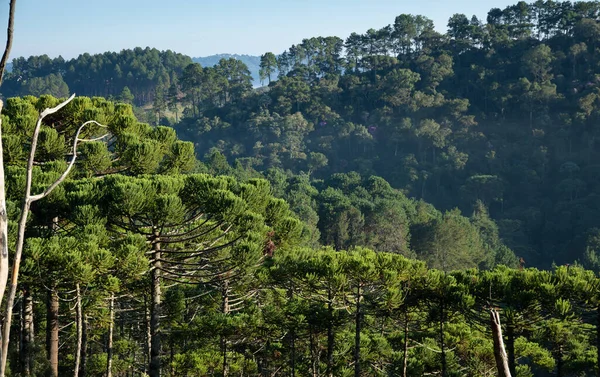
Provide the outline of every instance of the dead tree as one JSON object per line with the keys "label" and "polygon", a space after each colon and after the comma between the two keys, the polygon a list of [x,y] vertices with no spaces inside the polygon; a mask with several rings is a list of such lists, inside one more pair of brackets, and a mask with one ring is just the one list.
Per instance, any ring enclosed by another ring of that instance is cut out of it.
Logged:
{"label": "dead tree", "polygon": [[494,347],[494,354],[498,371],[498,377],[511,377],[510,369],[508,359],[504,345],[501,326],[499,313],[492,307],[490,310],[491,325]]}
{"label": "dead tree", "polygon": [[[2,302],[8,280],[9,261],[8,258],[8,221],[6,200],[5,179],[2,140],[2,122],[0,117],[0,302]],[[12,46],[14,23],[14,17],[16,5],[16,0],[11,0],[10,5],[7,32],[7,40],[5,49],[2,57],[0,61],[0,86],[4,72]],[[0,113],[4,105],[0,99]],[[3,367],[0,375],[4,377]],[[5,359],[4,354],[1,359]]]}

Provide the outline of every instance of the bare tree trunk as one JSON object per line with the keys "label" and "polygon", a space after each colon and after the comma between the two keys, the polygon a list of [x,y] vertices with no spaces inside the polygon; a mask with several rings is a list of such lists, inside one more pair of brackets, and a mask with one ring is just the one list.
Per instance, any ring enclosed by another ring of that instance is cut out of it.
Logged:
{"label": "bare tree trunk", "polygon": [[495,309],[491,309],[490,314],[492,331],[494,346],[494,353],[499,377],[511,377],[510,369],[507,355],[505,349],[503,340],[499,314]]}
{"label": "bare tree trunk", "polygon": [[506,348],[511,375],[516,376],[516,370],[515,351],[514,347],[515,333],[515,328],[511,325],[506,326],[507,333],[507,337]]}
{"label": "bare tree trunk", "polygon": [[112,377],[112,369],[113,347],[113,341],[114,319],[114,302],[115,298],[113,293],[110,300],[109,307],[110,315],[109,326],[107,346],[107,377]]}
{"label": "bare tree trunk", "polygon": [[328,377],[333,377],[333,363],[334,341],[335,341],[333,327],[333,300],[332,296],[331,289],[328,289],[328,316],[327,341],[327,368],[326,373]]}
{"label": "bare tree trunk", "polygon": [[78,282],[76,285],[76,324],[77,340],[77,344],[75,354],[74,377],[78,377],[81,358],[82,340],[82,315],[81,296],[80,285]]}
{"label": "bare tree trunk", "polygon": [[[223,377],[227,377],[229,373],[229,366],[227,358],[227,340],[224,334],[221,334],[221,342],[222,364],[223,369],[222,374]],[[222,311],[224,315],[228,315],[230,311],[229,302],[229,284],[228,280],[223,281],[222,296]]]}
{"label": "bare tree trunk", "polygon": [[59,302],[58,295],[55,288],[53,288],[48,292],[47,301],[47,348],[48,358],[50,365],[50,377],[58,377],[58,362],[59,340]]}
{"label": "bare tree trunk", "polygon": [[597,310],[596,315],[597,316],[596,321],[596,339],[597,355],[596,376],[600,377],[600,304],[599,304],[596,310]]}
{"label": "bare tree trunk", "polygon": [[360,350],[361,328],[361,305],[360,305],[362,293],[361,290],[361,285],[359,284],[357,288],[356,304],[355,323],[355,337],[354,358],[355,368],[354,377],[360,377],[361,370],[360,367]]}
{"label": "bare tree trunk", "polygon": [[[9,264],[8,257],[8,223],[5,192],[5,181],[3,159],[2,155],[3,151],[1,137],[1,118],[0,121],[0,301],[1,303],[5,292],[8,279]],[[0,368],[0,376],[4,377],[5,373],[4,368]],[[3,104],[0,99],[0,113],[2,110]],[[6,357],[3,352],[0,359],[4,360]],[[8,29],[12,32],[11,25]],[[14,1],[11,2],[11,8]],[[11,11],[11,20],[13,16]]]}
{"label": "bare tree trunk", "polygon": [[440,325],[439,329],[440,335],[441,360],[441,373],[442,377],[447,377],[447,364],[445,344],[444,326],[445,322],[445,303],[442,299],[441,305],[440,318]]}
{"label": "bare tree trunk", "polygon": [[160,377],[161,371],[160,359],[161,347],[160,315],[161,309],[161,289],[160,285],[161,279],[161,263],[160,240],[158,232],[155,230],[154,239],[152,245],[154,251],[153,256],[152,283],[151,291],[152,296],[150,326],[151,334],[150,367],[150,377]]}
{"label": "bare tree trunk", "polygon": [[22,337],[21,356],[21,369],[24,376],[30,376],[32,369],[32,351],[34,339],[33,307],[33,298],[29,289],[30,288],[25,288],[23,292],[23,311],[22,315],[23,319]]}
{"label": "bare tree trunk", "polygon": [[151,348],[152,341],[151,321],[150,306],[151,304],[147,302],[147,298],[145,298],[145,311],[146,333],[146,337],[145,361],[148,367],[147,369],[148,375],[150,372]]}
{"label": "bare tree trunk", "polygon": [[[3,300],[8,280],[9,269],[8,240],[8,223],[5,184],[5,177],[3,156],[2,133],[2,124],[0,118],[0,304]],[[1,85],[3,76],[12,47],[15,15],[16,4],[16,0],[10,0],[9,13],[7,31],[7,39],[4,52],[0,62],[0,83]],[[2,352],[0,356],[1,363],[0,366],[0,377],[5,377],[5,368],[6,352]],[[0,99],[0,112],[2,111],[3,103]]]}
{"label": "bare tree trunk", "polygon": [[82,325],[82,346],[81,353],[80,376],[86,376],[87,366],[87,359],[88,337],[88,326],[87,322],[86,315],[84,315]]}
{"label": "bare tree trunk", "polygon": [[290,377],[295,377],[296,375],[296,346],[295,344],[296,340],[296,336],[295,329],[292,329],[290,333],[290,343],[291,353],[290,358],[291,358],[290,362],[291,372]]}
{"label": "bare tree trunk", "polygon": [[407,377],[407,372],[408,350],[408,311],[406,311],[405,314],[404,332],[403,351],[403,368],[402,377]]}
{"label": "bare tree trunk", "polygon": [[317,346],[315,340],[315,336],[314,334],[312,325],[309,325],[309,342],[311,358],[311,372],[313,377],[318,377],[318,364],[317,349],[316,351]]}

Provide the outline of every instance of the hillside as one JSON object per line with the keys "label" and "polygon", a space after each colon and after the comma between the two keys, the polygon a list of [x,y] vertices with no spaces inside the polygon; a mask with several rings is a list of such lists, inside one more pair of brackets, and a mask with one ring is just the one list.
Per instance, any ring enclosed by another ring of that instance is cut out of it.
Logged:
{"label": "hillside", "polygon": [[442,209],[460,208],[464,214],[471,214],[476,203],[481,201],[498,224],[501,239],[530,265],[550,268],[553,263],[563,264],[578,261],[597,266],[600,245],[599,190],[600,130],[597,126],[600,112],[600,55],[594,53],[600,45],[599,3],[563,3],[559,9],[552,2],[529,5],[523,2],[505,9],[491,9],[486,22],[458,14],[449,19],[447,34],[436,33],[432,21],[423,16],[401,15],[377,30],[353,33],[345,41],[337,37],[312,37],[291,48],[269,64],[280,71],[266,92],[244,91],[242,81],[228,77],[229,88],[217,89],[216,78],[205,77],[198,86],[217,90],[200,89],[196,117],[191,113],[177,127],[184,138],[194,141],[200,157],[217,149],[232,163],[260,171],[273,169],[325,179],[335,173],[356,171],[362,176],[379,175],[411,197],[423,199]]}
{"label": "hillside", "polygon": [[501,239],[530,265],[542,267],[578,261],[596,266],[600,240],[598,161],[600,157],[600,133],[596,126],[600,111],[600,57],[595,52],[600,43],[597,2],[565,3],[560,6],[551,3],[521,4],[490,11],[486,21],[457,14],[449,20],[446,34],[435,32],[432,21],[423,16],[401,15],[379,29],[355,32],[345,40],[334,36],[308,38],[265,61],[272,81],[267,88],[255,91],[257,56],[221,55],[206,58],[196,66],[188,56],[146,48],[94,55],[85,54],[69,61],[39,57],[17,59],[1,90],[4,96],[48,93],[63,96],[72,91],[82,94],[110,96],[151,109],[143,116],[151,123],[175,124],[181,136],[195,143],[197,154],[202,157],[218,152],[236,169],[245,168],[250,175],[275,169],[289,175],[305,174],[318,181],[337,173],[358,173],[361,177],[380,176],[408,196],[430,202],[442,211],[458,208],[469,217],[480,201],[497,223]]}
{"label": "hillside", "polygon": [[92,55],[85,52],[74,59],[66,60],[61,57],[51,59],[46,55],[38,56],[20,57],[13,60],[0,89],[3,97],[49,94],[62,98],[73,91],[79,95],[123,98],[123,91],[126,87],[133,98],[126,99],[141,106],[152,102],[155,96],[156,87],[166,90],[182,73],[184,68],[193,62],[190,57],[170,51],[160,51],[150,47],[138,48]]}
{"label": "hillside", "polygon": [[253,86],[256,87],[262,86],[261,85],[259,74],[260,66],[260,56],[245,55],[231,54],[219,54],[202,57],[196,57],[192,58],[193,61],[200,64],[204,67],[211,67],[217,65],[221,59],[226,59],[233,58],[241,61],[247,66],[251,73],[253,80]]}

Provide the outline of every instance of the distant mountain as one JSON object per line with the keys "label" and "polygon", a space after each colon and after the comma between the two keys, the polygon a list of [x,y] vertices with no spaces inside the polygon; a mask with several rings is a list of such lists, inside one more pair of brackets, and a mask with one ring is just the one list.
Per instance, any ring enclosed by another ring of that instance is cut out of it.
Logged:
{"label": "distant mountain", "polygon": [[257,87],[261,86],[259,75],[260,65],[260,56],[245,55],[233,54],[219,54],[203,57],[196,57],[191,59],[195,62],[200,64],[204,67],[213,66],[218,64],[219,60],[223,59],[234,58],[240,60],[246,64],[252,75],[253,79],[253,85]]}

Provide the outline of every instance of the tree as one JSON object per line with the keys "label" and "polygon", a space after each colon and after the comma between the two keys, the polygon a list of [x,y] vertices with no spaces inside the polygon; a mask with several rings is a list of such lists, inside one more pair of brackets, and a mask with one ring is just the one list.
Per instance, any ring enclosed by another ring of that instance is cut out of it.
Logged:
{"label": "tree", "polygon": [[186,101],[191,104],[192,111],[195,118],[197,112],[200,100],[200,94],[201,86],[203,78],[203,71],[201,66],[197,63],[192,63],[185,68],[181,80],[182,89],[186,96]]}
{"label": "tree", "polygon": [[30,79],[23,85],[25,89],[24,90],[28,93],[35,96],[39,96],[44,94],[48,94],[59,98],[64,97],[68,97],[69,93],[69,88],[60,75],[51,74],[42,78],[38,77],[34,77]]}
{"label": "tree", "polygon": [[449,271],[488,265],[491,261],[492,255],[486,255],[479,232],[469,223],[468,219],[461,217],[458,210],[447,211],[440,219],[433,220],[427,225],[421,225],[415,230],[412,245],[418,256],[428,261],[429,266],[444,271]]}
{"label": "tree", "polygon": [[324,154],[316,152],[311,152],[309,155],[308,161],[309,175],[314,171],[327,166],[328,162],[327,158]]}
{"label": "tree", "polygon": [[172,81],[167,93],[167,108],[175,114],[175,119],[176,123],[179,122],[178,108],[179,100],[179,88],[175,77]]}
{"label": "tree", "polygon": [[264,79],[268,79],[268,83],[271,84],[271,75],[276,72],[277,64],[277,58],[272,52],[268,52],[261,56],[260,65],[260,69],[259,73],[261,81],[261,83]]}
{"label": "tree", "polygon": [[511,377],[511,372],[509,368],[508,360],[505,349],[503,341],[502,332],[499,313],[495,309],[490,309],[492,332],[494,340],[494,352],[498,369],[498,373],[500,376]]}
{"label": "tree", "polygon": [[166,110],[168,106],[167,102],[165,99],[165,90],[163,86],[160,85],[155,88],[154,95],[153,106],[153,110],[156,114],[155,123],[157,126],[161,121],[162,116]]}
{"label": "tree", "polygon": [[[0,302],[3,302],[6,287],[8,279],[9,270],[8,239],[8,222],[6,196],[4,158],[3,155],[3,141],[1,140],[2,122],[0,118]],[[15,11],[16,7],[16,0],[11,0],[10,5],[7,34],[7,41],[5,49],[0,62],[0,84],[1,84],[9,55],[12,47],[14,24]],[[4,377],[5,373],[5,363],[6,357],[3,352],[1,356],[3,361],[0,367],[0,377]],[[0,101],[0,112],[4,103]]]}
{"label": "tree", "polygon": [[[225,177],[216,178],[205,175],[191,175],[184,177],[155,176],[145,178],[111,177],[101,181],[108,220],[112,227],[133,232],[146,238],[151,257],[150,356],[149,375],[159,377],[161,369],[161,353],[162,327],[160,323],[162,307],[162,280],[183,283],[212,282],[236,271],[243,263],[258,263],[258,259],[262,256],[265,239],[271,228],[274,233],[271,241],[275,246],[295,237],[299,231],[298,222],[289,217],[286,204],[267,195],[269,188],[265,181],[253,181],[247,184],[238,184],[235,180]],[[249,255],[256,256],[249,262],[242,257]]]}
{"label": "tree", "polygon": [[354,377],[360,377],[362,364],[361,355],[361,336],[365,306],[365,296],[369,294],[372,290],[372,286],[378,274],[376,267],[376,254],[372,251],[365,249],[357,249],[347,254],[346,258],[342,262],[343,270],[348,278],[348,287],[354,308],[354,342],[353,351]]}
{"label": "tree", "polygon": [[119,99],[125,103],[132,104],[135,97],[134,96],[131,92],[129,88],[126,86],[125,86],[122,91],[119,97]]}

